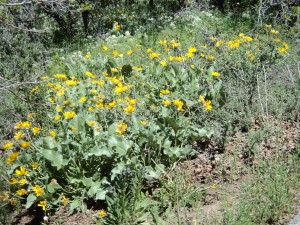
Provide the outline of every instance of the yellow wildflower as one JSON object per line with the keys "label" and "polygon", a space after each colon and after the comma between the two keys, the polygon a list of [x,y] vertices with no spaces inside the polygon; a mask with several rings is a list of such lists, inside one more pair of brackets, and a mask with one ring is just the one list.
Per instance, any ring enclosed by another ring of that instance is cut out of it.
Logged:
{"label": "yellow wildflower", "polygon": [[78,129],[74,126],[72,126],[70,127],[72,131],[76,131]]}
{"label": "yellow wildflower", "polygon": [[30,145],[30,142],[24,141],[21,142],[21,147],[25,149],[26,148]]}
{"label": "yellow wildflower", "polygon": [[163,39],[165,40],[160,40],[159,43],[164,46],[168,45],[167,44],[167,40]]}
{"label": "yellow wildflower", "polygon": [[254,60],[255,58],[254,54],[253,53],[249,53],[248,57],[250,60]]}
{"label": "yellow wildflower", "polygon": [[170,62],[174,61],[175,57],[171,56],[169,57],[169,61],[172,61]]}
{"label": "yellow wildflower", "polygon": [[65,74],[54,74],[53,77],[59,79],[66,80],[67,79],[67,75]]}
{"label": "yellow wildflower", "polygon": [[36,117],[36,113],[29,113],[27,116],[28,119],[32,119],[32,118]]}
{"label": "yellow wildflower", "polygon": [[110,109],[114,107],[115,105],[116,107],[117,102],[115,101],[113,101],[111,102],[105,105],[107,106],[104,106],[108,109]]}
{"label": "yellow wildflower", "polygon": [[13,177],[12,179],[11,177],[10,184],[13,185],[18,184],[18,180],[17,179]]}
{"label": "yellow wildflower", "polygon": [[240,40],[236,39],[235,40],[227,42],[227,46],[231,48],[236,48],[236,49],[240,46],[241,42]]}
{"label": "yellow wildflower", "polygon": [[135,111],[135,109],[134,105],[129,104],[125,109],[124,107],[124,112],[129,113],[129,114]]}
{"label": "yellow wildflower", "polygon": [[27,180],[24,178],[20,180],[19,183],[22,187],[24,185],[27,184]]}
{"label": "yellow wildflower", "polygon": [[0,195],[0,200],[3,201],[7,201],[9,199],[9,195],[8,192],[4,192],[4,193]]}
{"label": "yellow wildflower", "polygon": [[17,204],[17,199],[15,198],[11,198],[10,201],[9,201],[12,206],[16,206]]}
{"label": "yellow wildflower", "polygon": [[75,79],[71,79],[73,80],[69,80],[65,81],[65,84],[68,86],[74,86],[80,83]]}
{"label": "yellow wildflower", "polygon": [[33,127],[32,130],[33,134],[36,135],[40,132],[40,128],[38,127]]}
{"label": "yellow wildflower", "polygon": [[197,51],[198,50],[194,47],[190,47],[189,49],[188,47],[188,53],[196,53]]}
{"label": "yellow wildflower", "polygon": [[220,47],[224,42],[223,40],[219,40],[221,41],[217,41],[215,45],[216,47]]}
{"label": "yellow wildflower", "polygon": [[127,129],[127,124],[123,122],[119,122],[118,124],[115,132],[120,135],[124,133]]}
{"label": "yellow wildflower", "polygon": [[215,71],[211,73],[212,76],[219,77],[220,75],[220,73]]}
{"label": "yellow wildflower", "polygon": [[40,201],[38,205],[36,205],[42,207],[42,210],[45,211],[46,209],[46,201]]}
{"label": "yellow wildflower", "polygon": [[8,165],[14,162],[19,155],[19,152],[12,152],[9,156],[7,160],[7,163]]}
{"label": "yellow wildflower", "polygon": [[73,111],[68,111],[64,113],[65,118],[67,119],[71,119],[76,116],[76,113]]}
{"label": "yellow wildflower", "polygon": [[163,89],[161,91],[160,89],[160,94],[159,95],[161,96],[170,94],[170,91],[166,89],[167,90]]}
{"label": "yellow wildflower", "polygon": [[33,93],[39,90],[39,86],[37,86],[33,88],[30,92]]}
{"label": "yellow wildflower", "polygon": [[57,121],[59,121],[61,118],[61,116],[57,115],[53,118]]}
{"label": "yellow wildflower", "polygon": [[107,51],[108,49],[109,48],[105,45],[103,45],[102,48],[104,51]]}
{"label": "yellow wildflower", "polygon": [[117,50],[113,50],[113,56],[116,57],[118,56],[118,51]]}
{"label": "yellow wildflower", "polygon": [[118,71],[119,70],[115,68],[111,68],[111,72],[113,73],[117,73]]}
{"label": "yellow wildflower", "polygon": [[99,77],[98,76],[92,73],[87,71],[86,73],[85,71],[85,75],[88,77],[95,78]]}
{"label": "yellow wildflower", "polygon": [[119,30],[117,31],[121,30],[121,25],[117,23],[115,26],[116,30]]}
{"label": "yellow wildflower", "polygon": [[55,130],[51,130],[49,133],[50,136],[54,138],[56,137],[56,133]]}
{"label": "yellow wildflower", "polygon": [[210,111],[212,109],[211,100],[205,100],[203,96],[201,94],[199,97],[200,102],[207,108],[204,108],[208,111]]}
{"label": "yellow wildflower", "polygon": [[187,52],[185,56],[188,58],[193,58],[194,57],[194,53],[190,52],[188,52],[188,54]]}
{"label": "yellow wildflower", "polygon": [[212,108],[211,101],[210,100],[206,100],[205,103],[205,107],[207,108],[204,108],[208,111],[210,111]]}
{"label": "yellow wildflower", "polygon": [[176,56],[175,59],[175,61],[179,62],[183,62],[186,58],[181,56]]}
{"label": "yellow wildflower", "polygon": [[125,99],[127,100],[129,104],[134,105],[138,102],[137,101],[136,99],[127,99],[129,100]]}
{"label": "yellow wildflower", "polygon": [[212,61],[212,59],[213,61],[215,57],[211,55],[210,56],[209,54],[208,59]]}
{"label": "yellow wildflower", "polygon": [[22,123],[22,127],[26,129],[31,127],[31,125],[32,123],[28,121],[26,121]]}
{"label": "yellow wildflower", "polygon": [[160,55],[160,53],[159,53],[154,52],[150,54],[150,59],[153,60],[159,57]]}
{"label": "yellow wildflower", "polygon": [[145,120],[141,120],[140,123],[141,125],[146,126],[148,123],[149,122]]}
{"label": "yellow wildflower", "polygon": [[6,150],[10,149],[13,145],[15,143],[11,142],[9,142],[5,144],[1,147],[5,150]]}
{"label": "yellow wildflower", "polygon": [[184,104],[183,101],[182,101],[178,99],[174,100],[173,101],[174,105],[176,105],[178,110],[180,111],[184,111],[182,108]]}
{"label": "yellow wildflower", "polygon": [[265,28],[270,29],[271,29],[272,25],[271,24],[267,25],[269,24],[265,24]]}
{"label": "yellow wildflower", "polygon": [[44,189],[39,186],[40,185],[34,185],[36,186],[32,187],[32,189],[35,193],[35,194],[37,197],[43,195],[44,193]]}
{"label": "yellow wildflower", "polygon": [[82,103],[86,102],[87,98],[84,96],[80,98],[79,102]]}
{"label": "yellow wildflower", "polygon": [[28,194],[27,190],[23,189],[21,189],[17,191],[17,193],[20,197],[21,196]]}
{"label": "yellow wildflower", "polygon": [[95,121],[91,121],[87,123],[89,124],[88,125],[92,127],[96,125],[97,122]]}
{"label": "yellow wildflower", "polygon": [[51,79],[47,76],[44,76],[40,77],[40,80],[45,81]]}
{"label": "yellow wildflower", "polygon": [[171,44],[172,48],[176,49],[180,47],[180,43],[176,42],[175,40],[171,40]]}
{"label": "yellow wildflower", "polygon": [[67,205],[70,201],[70,199],[65,197],[64,194],[61,194],[60,197],[61,202],[62,201],[64,205]]}
{"label": "yellow wildflower", "polygon": [[105,217],[107,215],[106,211],[102,209],[102,210],[99,211],[98,215],[101,217]]}
{"label": "yellow wildflower", "polygon": [[167,106],[171,105],[171,102],[168,100],[162,100],[162,105],[163,103],[166,107]]}
{"label": "yellow wildflower", "polygon": [[214,36],[212,36],[211,35],[210,40],[215,41],[218,39]]}
{"label": "yellow wildflower", "polygon": [[18,176],[23,176],[28,174],[29,173],[27,169],[22,166],[21,165],[19,169],[16,169],[15,174]]}
{"label": "yellow wildflower", "polygon": [[271,29],[270,33],[275,35],[280,33],[278,32],[280,31],[274,30],[276,29]]}
{"label": "yellow wildflower", "polygon": [[36,170],[40,167],[39,166],[38,162],[33,162],[32,166],[34,170]]}
{"label": "yellow wildflower", "polygon": [[167,62],[165,61],[161,61],[160,63],[164,68],[167,64]]}
{"label": "yellow wildflower", "polygon": [[91,57],[91,55],[89,53],[85,55],[85,57],[86,59],[90,59]]}
{"label": "yellow wildflower", "polygon": [[22,122],[20,121],[16,123],[15,128],[16,129],[21,129],[22,127]]}
{"label": "yellow wildflower", "polygon": [[133,52],[133,50],[128,50],[127,53],[127,55],[131,55]]}

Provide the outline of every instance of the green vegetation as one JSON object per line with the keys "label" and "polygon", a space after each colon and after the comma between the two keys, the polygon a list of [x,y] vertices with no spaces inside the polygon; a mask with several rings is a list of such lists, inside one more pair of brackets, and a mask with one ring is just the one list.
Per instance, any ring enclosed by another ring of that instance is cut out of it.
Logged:
{"label": "green vegetation", "polygon": [[[47,216],[52,224],[51,216],[61,208],[66,208],[69,214],[96,209],[94,217],[98,224],[229,224],[259,224],[274,223],[281,219],[284,213],[292,213],[293,205],[299,196],[295,194],[299,188],[299,140],[294,149],[282,150],[279,141],[280,131],[274,126],[264,124],[259,130],[252,131],[256,121],[265,122],[273,119],[295,123],[299,120],[300,97],[299,24],[299,6],[289,1],[285,1],[275,6],[262,1],[187,1],[75,1],[56,1],[51,5],[46,1],[14,2],[2,1],[0,5],[1,45],[0,89],[3,106],[0,110],[1,124],[0,195],[0,223],[7,224],[11,222],[11,212],[17,211],[23,206],[37,216]],[[218,167],[219,176],[200,184],[194,180],[192,171],[182,169],[179,164],[187,159],[204,153],[216,158],[216,154],[227,154],[225,145],[234,133],[248,132],[246,147],[233,155],[238,160],[238,153],[247,159],[242,169],[233,164],[231,171],[244,171],[236,174],[241,180],[245,173],[252,178],[242,186],[238,202],[233,207],[224,202],[224,211],[213,220],[197,215],[210,190],[218,188],[219,182],[234,182]],[[260,156],[264,150],[260,144],[275,136],[275,146],[271,147],[274,156],[267,159]],[[208,144],[218,148],[218,152],[209,152]],[[281,7],[275,19],[272,15]]]}

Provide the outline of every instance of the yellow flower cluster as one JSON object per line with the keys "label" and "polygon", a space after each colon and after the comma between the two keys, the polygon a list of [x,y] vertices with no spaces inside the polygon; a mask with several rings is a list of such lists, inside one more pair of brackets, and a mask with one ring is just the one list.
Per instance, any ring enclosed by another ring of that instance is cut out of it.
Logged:
{"label": "yellow flower cluster", "polygon": [[205,100],[203,96],[201,94],[199,97],[200,102],[204,105],[206,110],[209,111],[212,109],[211,100]]}

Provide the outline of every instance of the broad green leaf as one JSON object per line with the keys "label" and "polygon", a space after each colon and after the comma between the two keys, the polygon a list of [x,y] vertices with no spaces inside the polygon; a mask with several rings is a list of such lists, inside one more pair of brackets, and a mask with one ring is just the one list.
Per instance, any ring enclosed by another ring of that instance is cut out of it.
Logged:
{"label": "broad green leaf", "polygon": [[82,183],[87,187],[91,187],[93,184],[94,183],[93,178],[89,177],[90,178],[86,178],[82,179]]}
{"label": "broad green leaf", "polygon": [[55,191],[61,188],[61,186],[57,183],[50,184],[52,183],[48,184],[46,188],[47,188],[48,192],[53,193],[57,192]]}
{"label": "broad green leaf", "polygon": [[120,174],[125,167],[125,163],[123,162],[121,162],[117,164],[117,166],[112,169],[111,174],[111,179],[114,180],[116,176]]}
{"label": "broad green leaf", "polygon": [[63,158],[63,155],[60,153],[54,150],[44,149],[39,150],[45,159],[50,161],[52,165],[58,168],[59,169],[61,169],[61,167],[66,165],[68,164],[68,160]]}
{"label": "broad green leaf", "polygon": [[193,149],[191,148],[174,147],[173,147],[168,148],[164,149],[164,153],[170,157],[170,158],[175,159],[180,157],[183,156],[187,155],[193,151]]}
{"label": "broad green leaf", "polygon": [[107,191],[99,188],[97,191],[96,196],[96,200],[105,200],[106,195]]}
{"label": "broad green leaf", "polygon": [[111,155],[111,153],[109,149],[108,149],[104,146],[95,146],[89,150],[88,153],[89,156],[100,156],[104,155],[108,157],[112,156]]}
{"label": "broad green leaf", "polygon": [[76,200],[71,201],[69,211],[68,213],[69,215],[73,213],[75,209],[79,209],[81,207],[81,203],[79,199],[74,199]]}
{"label": "broad green leaf", "polygon": [[140,119],[141,121],[140,117],[136,116],[137,115],[132,115],[132,126],[133,124],[132,128],[134,132],[138,132],[140,129],[141,124],[140,123]]}
{"label": "broad green leaf", "polygon": [[123,137],[115,136],[116,135],[109,137],[108,143],[110,147],[114,147],[116,153],[120,155],[121,156],[126,155],[128,150],[130,149],[133,143],[132,141],[126,140]]}
{"label": "broad green leaf", "polygon": [[87,192],[90,197],[93,197],[101,187],[100,183],[98,180],[97,182],[93,182],[91,185],[89,190],[87,191],[89,192]]}
{"label": "broad green leaf", "polygon": [[34,194],[30,194],[27,196],[26,203],[26,207],[27,209],[31,207],[32,205],[36,200],[37,199],[35,195]]}

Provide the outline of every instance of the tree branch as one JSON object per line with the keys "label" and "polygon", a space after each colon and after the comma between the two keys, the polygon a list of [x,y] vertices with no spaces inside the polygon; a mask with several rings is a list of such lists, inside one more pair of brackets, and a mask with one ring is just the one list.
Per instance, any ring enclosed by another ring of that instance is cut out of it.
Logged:
{"label": "tree branch", "polygon": [[31,1],[22,1],[24,2],[19,2],[5,3],[0,3],[0,6],[19,6],[27,4],[31,4],[33,2]]}

